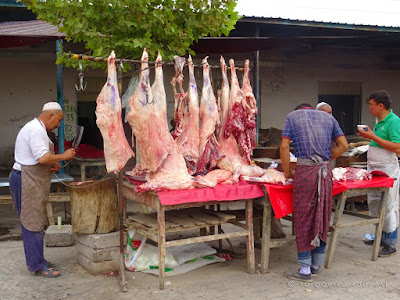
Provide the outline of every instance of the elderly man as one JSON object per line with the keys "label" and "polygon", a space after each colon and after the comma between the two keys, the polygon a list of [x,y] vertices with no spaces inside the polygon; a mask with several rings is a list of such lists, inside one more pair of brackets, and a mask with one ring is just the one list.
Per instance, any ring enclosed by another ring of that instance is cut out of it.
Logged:
{"label": "elderly man", "polygon": [[[329,160],[337,158],[349,147],[338,122],[332,116],[324,112],[312,109],[309,104],[301,104],[292,112],[288,114],[285,123],[280,146],[280,156],[284,173],[286,178],[294,177],[293,185],[293,213],[298,255],[298,261],[301,267],[299,271],[285,272],[284,276],[291,279],[308,282],[312,282],[311,274],[320,274],[323,270],[324,254],[328,234],[332,203],[332,173],[329,164]],[[289,146],[292,141],[297,159],[296,169],[293,177],[290,169]],[[332,148],[331,140],[336,143]]]}
{"label": "elderly man", "polygon": [[26,261],[29,271],[47,277],[56,277],[61,275],[60,272],[54,269],[54,265],[44,259],[43,248],[43,232],[46,221],[46,206],[50,190],[51,178],[51,174],[58,171],[60,167],[59,161],[72,159],[75,155],[75,149],[69,149],[61,154],[53,154],[54,145],[48,137],[47,131],[51,131],[58,127],[63,117],[63,112],[59,104],[55,102],[50,102],[45,104],[39,117],[32,120],[25,125],[20,131],[16,139],[14,156],[15,160],[10,176],[10,188],[12,197],[20,216],[22,236],[24,246]]}
{"label": "elderly man", "polygon": [[[395,246],[397,242],[397,230],[399,223],[399,176],[400,174],[397,154],[400,153],[400,118],[390,109],[392,100],[390,96],[386,91],[380,90],[371,94],[369,98],[369,109],[373,117],[377,118],[373,131],[368,126],[366,131],[358,130],[360,135],[371,140],[367,155],[368,171],[377,170],[383,171],[391,177],[396,179],[393,187],[389,189],[389,194],[384,223],[381,244],[384,246],[377,256],[382,257],[388,257],[393,255],[397,252]],[[371,216],[378,216],[380,195],[377,192],[368,194],[368,201],[369,211]]]}
{"label": "elderly man", "polygon": [[332,108],[328,103],[324,102],[321,102],[317,104],[316,109],[317,110],[323,111],[331,115],[332,115]]}

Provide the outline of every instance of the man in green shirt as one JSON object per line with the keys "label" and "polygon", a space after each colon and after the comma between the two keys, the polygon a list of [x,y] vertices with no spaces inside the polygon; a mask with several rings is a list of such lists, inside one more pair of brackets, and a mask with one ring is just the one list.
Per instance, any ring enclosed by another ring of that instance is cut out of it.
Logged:
{"label": "man in green shirt", "polygon": [[[360,135],[371,140],[367,155],[368,165],[368,171],[377,170],[383,171],[391,177],[396,179],[393,187],[389,189],[389,196],[386,211],[382,235],[382,242],[383,248],[379,253],[379,257],[388,257],[393,255],[397,252],[395,246],[397,242],[397,230],[399,223],[399,180],[400,174],[397,154],[400,154],[400,119],[390,108],[392,102],[389,94],[386,91],[380,90],[372,93],[369,98],[369,109],[371,113],[376,119],[376,124],[372,131],[368,126],[367,131],[358,130]],[[368,194],[368,205],[371,216],[378,216],[380,193],[375,192]]]}

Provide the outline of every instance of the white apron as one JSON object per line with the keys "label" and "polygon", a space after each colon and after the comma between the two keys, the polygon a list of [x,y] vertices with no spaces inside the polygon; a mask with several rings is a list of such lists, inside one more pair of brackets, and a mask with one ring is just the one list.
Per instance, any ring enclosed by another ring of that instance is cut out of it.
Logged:
{"label": "white apron", "polygon": [[[368,171],[377,170],[383,171],[391,177],[395,179],[393,187],[389,189],[389,194],[384,222],[383,231],[388,233],[395,231],[399,224],[399,174],[399,164],[397,155],[393,152],[374,146],[370,146],[367,154],[368,166]],[[374,217],[378,216],[379,210],[380,192],[370,192],[368,195],[369,214]]]}

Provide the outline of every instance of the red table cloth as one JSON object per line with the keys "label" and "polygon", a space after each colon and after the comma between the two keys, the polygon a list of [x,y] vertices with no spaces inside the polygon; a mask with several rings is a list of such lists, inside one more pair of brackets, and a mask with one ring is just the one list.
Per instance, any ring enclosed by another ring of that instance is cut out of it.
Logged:
{"label": "red table cloth", "polygon": [[[218,185],[214,188],[200,188],[183,190],[169,191],[157,191],[158,196],[162,205],[173,205],[197,202],[222,201],[231,201],[243,199],[250,199],[264,196],[264,194],[259,184],[240,181],[239,183],[231,185]],[[280,218],[293,212],[292,201],[292,195],[293,185],[288,186],[268,184],[264,184],[269,196],[276,218]],[[348,189],[353,188],[382,187],[392,187],[395,179],[387,177],[372,177],[371,180],[344,182],[334,182],[332,192],[333,196],[343,192]],[[126,178],[134,185],[139,185],[143,182],[138,182],[127,176]]]}

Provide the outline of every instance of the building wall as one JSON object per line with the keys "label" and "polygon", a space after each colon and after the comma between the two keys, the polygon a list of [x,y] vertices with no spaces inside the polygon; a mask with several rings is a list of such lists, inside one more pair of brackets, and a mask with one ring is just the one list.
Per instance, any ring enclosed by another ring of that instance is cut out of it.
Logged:
{"label": "building wall", "polygon": [[[286,115],[298,104],[302,102],[307,102],[315,106],[318,101],[318,81],[360,81],[362,85],[362,102],[361,123],[367,124],[372,127],[375,122],[368,111],[367,96],[376,89],[385,89],[391,94],[394,101],[394,112],[399,113],[400,86],[396,83],[400,80],[400,71],[386,69],[379,67],[379,57],[374,53],[355,53],[318,49],[303,53],[279,51],[262,52],[260,67],[261,111],[261,128],[266,129],[272,127],[282,129]],[[0,56],[0,62],[4,71],[0,73],[0,106],[0,168],[11,168],[13,161],[13,151],[15,139],[21,127],[40,113],[43,104],[48,101],[55,101],[57,92],[55,54],[15,53],[1,51]],[[71,115],[66,122],[66,139],[73,139],[76,126],[76,116],[74,119],[77,95],[75,89],[78,71],[74,69],[64,69],[64,96],[69,107],[66,113]],[[168,121],[172,118],[174,100],[170,82],[174,74],[173,66],[166,66],[164,75],[166,92],[168,101]],[[91,77],[96,78],[101,83],[107,79],[104,70],[88,70],[83,73],[87,78]],[[246,53],[239,56],[228,54],[224,55],[227,62],[230,57],[235,57],[237,66],[243,66],[243,58],[253,59],[253,53]],[[212,74],[212,79],[215,88],[220,88],[220,69],[213,69]],[[196,68],[195,74],[200,94],[202,85],[202,68]],[[219,65],[219,55],[212,55],[209,60],[211,64]],[[124,73],[124,78],[132,76],[133,72]],[[185,68],[185,78],[189,77]],[[187,87],[186,79],[184,85],[185,91]],[[96,101],[93,96],[89,101]],[[239,72],[240,81],[243,75]],[[195,62],[201,59],[195,57]],[[151,68],[152,78],[154,72]]]}

